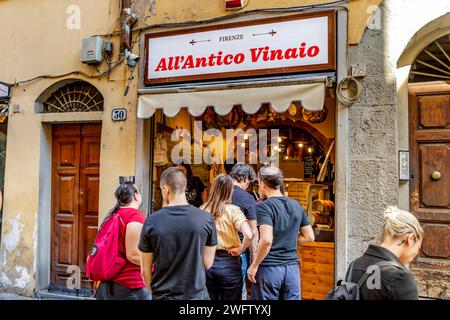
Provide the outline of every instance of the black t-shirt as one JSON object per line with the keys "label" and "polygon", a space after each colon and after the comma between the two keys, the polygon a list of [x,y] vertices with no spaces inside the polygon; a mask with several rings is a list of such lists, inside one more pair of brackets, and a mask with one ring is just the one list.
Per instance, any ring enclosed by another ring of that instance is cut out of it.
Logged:
{"label": "black t-shirt", "polygon": [[258,227],[262,225],[269,225],[273,227],[273,239],[270,251],[261,264],[263,266],[280,266],[294,264],[298,263],[297,247],[298,235],[300,228],[311,224],[310,223],[302,207],[298,201],[281,196],[271,197],[256,206],[257,218]]}
{"label": "black t-shirt", "polygon": [[217,239],[215,221],[210,214],[191,205],[166,206],[152,215],[148,216],[143,227],[138,248],[143,252],[153,252],[155,268],[152,277],[152,295],[155,300],[163,299],[196,300],[208,299],[208,293],[206,285],[205,269],[203,263],[204,246],[217,246]]}
{"label": "black t-shirt", "polygon": [[203,203],[201,196],[201,194],[205,189],[205,187],[203,183],[200,178],[196,176],[192,176],[191,180],[188,182],[186,190],[186,196],[188,203],[196,207],[200,207]]}
{"label": "black t-shirt", "polygon": [[239,207],[243,212],[247,219],[248,220],[255,220],[257,219],[256,212],[256,202],[251,194],[247,192],[238,186],[235,185],[234,188],[232,196],[232,204],[233,204]]}
{"label": "black t-shirt", "polygon": [[[248,220],[257,220],[256,211],[256,202],[251,194],[244,190],[240,187],[235,185],[232,196],[232,204],[238,206],[242,211]],[[241,241],[243,240],[243,235],[239,232],[238,234]]]}

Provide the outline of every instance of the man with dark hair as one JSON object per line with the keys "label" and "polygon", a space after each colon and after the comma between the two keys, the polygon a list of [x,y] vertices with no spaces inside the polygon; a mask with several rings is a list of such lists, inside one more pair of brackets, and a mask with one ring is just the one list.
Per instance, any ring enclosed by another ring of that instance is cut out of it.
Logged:
{"label": "man with dark hair", "polygon": [[228,158],[223,165],[225,170],[228,175],[230,174],[233,168],[237,161],[235,158]]}
{"label": "man with dark hair", "polygon": [[256,207],[258,225],[260,238],[256,255],[247,272],[249,280],[253,283],[252,290],[252,300],[301,300],[300,285],[300,278],[298,262],[297,243],[302,243],[314,241],[314,232],[302,207],[298,202],[287,197],[281,192],[284,178],[282,172],[278,167],[267,166],[260,169],[258,176],[260,194],[268,198]]}
{"label": "man with dark hair", "polygon": [[254,180],[255,180],[256,176],[255,172],[249,164],[237,163],[239,164],[234,165],[229,175],[233,178],[234,188],[232,198],[232,203],[240,208],[246,217],[252,230],[253,238],[248,250],[241,255],[242,261],[243,285],[242,299],[246,301],[247,296],[246,283],[246,275],[248,266],[251,260],[255,258],[258,239],[258,233],[256,219],[256,201],[249,193],[245,191]]}
{"label": "man with dark hair", "polygon": [[163,185],[167,186],[176,193],[181,193],[186,189],[187,183],[187,179],[186,177],[181,170],[175,170],[176,168],[172,167],[174,168],[169,168],[162,173],[160,179],[160,185],[163,186]]}
{"label": "man with dark hair", "polygon": [[[148,216],[143,227],[138,248],[141,252],[141,271],[147,288],[152,294],[154,300],[170,299],[185,300],[208,300],[209,296],[207,291],[205,270],[211,267],[214,260],[217,241],[215,222],[210,214],[187,203],[185,191],[187,183],[184,173],[176,167],[171,167],[163,172],[160,179],[160,186],[165,206],[153,215]],[[154,261],[154,270],[152,273],[152,265]]]}

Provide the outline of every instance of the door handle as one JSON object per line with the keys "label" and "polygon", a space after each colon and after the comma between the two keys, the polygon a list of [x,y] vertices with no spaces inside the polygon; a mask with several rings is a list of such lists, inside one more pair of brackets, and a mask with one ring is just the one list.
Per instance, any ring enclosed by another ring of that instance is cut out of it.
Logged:
{"label": "door handle", "polygon": [[436,181],[440,180],[442,176],[441,172],[437,171],[433,171],[431,174],[431,179],[435,181]]}

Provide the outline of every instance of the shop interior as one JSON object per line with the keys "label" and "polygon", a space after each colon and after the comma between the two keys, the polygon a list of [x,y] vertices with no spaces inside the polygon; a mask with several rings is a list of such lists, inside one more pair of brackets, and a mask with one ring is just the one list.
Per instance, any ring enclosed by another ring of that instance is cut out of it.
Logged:
{"label": "shop interior", "polygon": [[[194,126],[201,122],[203,132],[212,128],[218,128],[225,135],[227,129],[242,129],[245,133],[249,129],[278,129],[278,146],[279,166],[285,174],[285,194],[301,203],[313,227],[315,234],[315,242],[299,245],[299,256],[301,276],[302,299],[322,299],[334,283],[335,199],[335,145],[335,97],[333,88],[327,88],[323,110],[313,113],[303,108],[300,101],[293,101],[284,113],[278,113],[268,104],[263,104],[256,114],[246,114],[240,106],[234,106],[231,112],[223,116],[216,113],[213,107],[208,107],[204,113],[199,116],[191,116],[188,109],[184,108],[174,117],[166,117],[161,110],[157,110],[153,118],[154,137],[152,169],[153,174],[152,181],[151,212],[157,211],[163,205],[159,187],[159,177],[166,168],[175,165],[170,161],[173,148],[183,140],[191,151],[200,142],[206,149],[211,141],[198,141],[193,137],[172,141],[172,136],[176,129],[184,129],[191,133],[195,130]],[[215,176],[226,171],[222,163],[207,164],[203,160],[202,164],[195,164],[191,155],[191,165],[193,174],[201,179],[207,191]],[[235,139],[234,155],[222,156],[222,161],[231,158],[238,159],[237,149],[240,142]],[[258,197],[257,181],[247,191]],[[249,148],[245,148],[245,162],[250,163]],[[256,172],[264,163],[258,160],[253,166]],[[252,139],[248,135],[244,135],[245,142]],[[225,151],[227,147],[225,141],[223,147]]]}

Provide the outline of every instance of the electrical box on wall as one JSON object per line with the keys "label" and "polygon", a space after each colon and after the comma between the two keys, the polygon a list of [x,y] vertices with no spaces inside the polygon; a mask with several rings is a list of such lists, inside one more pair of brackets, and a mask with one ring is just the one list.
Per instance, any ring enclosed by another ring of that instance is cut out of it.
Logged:
{"label": "electrical box on wall", "polygon": [[101,37],[100,36],[96,36],[94,37],[86,38],[82,40],[82,46],[81,61],[86,64],[98,64],[102,62],[103,58],[102,53],[103,45],[103,41]]}

